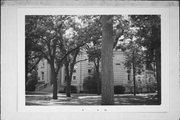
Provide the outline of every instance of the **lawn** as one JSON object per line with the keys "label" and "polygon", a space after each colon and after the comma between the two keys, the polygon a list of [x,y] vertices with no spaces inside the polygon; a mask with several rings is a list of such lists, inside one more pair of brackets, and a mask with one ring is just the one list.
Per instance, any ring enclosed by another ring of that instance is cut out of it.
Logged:
{"label": "lawn", "polygon": [[[52,98],[52,94],[50,93],[41,94],[37,93],[39,94],[27,94],[26,97],[26,105],[38,105],[42,106],[61,105],[101,105],[101,96],[94,94],[72,94],[71,97],[66,97],[66,95],[62,93],[60,93],[58,94],[58,98],[57,100],[53,100]],[[138,94],[135,96],[134,96],[131,94],[115,94],[114,97],[114,101],[115,105],[157,105],[158,103],[158,99],[155,97],[153,96],[157,95],[154,93],[150,93],[152,94]]]}

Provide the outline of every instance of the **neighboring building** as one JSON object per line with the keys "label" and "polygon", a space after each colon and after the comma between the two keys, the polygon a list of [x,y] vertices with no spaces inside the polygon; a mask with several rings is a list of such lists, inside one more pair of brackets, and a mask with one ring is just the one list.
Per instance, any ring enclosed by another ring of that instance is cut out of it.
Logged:
{"label": "neighboring building", "polygon": [[[83,91],[83,81],[85,77],[90,76],[93,72],[93,64],[92,62],[88,62],[88,60],[84,60],[88,58],[87,54],[80,54],[79,56],[78,54],[76,61],[82,60],[82,62],[77,62],[79,63],[75,64],[73,73],[72,78],[71,85],[76,87],[78,92]],[[61,83],[61,91],[65,86],[65,67],[63,66],[61,70],[61,81],[60,79]]]}
{"label": "neighboring building", "polygon": [[[37,69],[38,77],[38,82],[36,86],[36,91],[44,91],[49,92],[47,91],[52,91],[51,76],[51,70],[50,65],[49,65],[47,60],[45,59],[43,59],[39,62],[38,67],[38,71]],[[58,83],[57,81],[58,85],[58,89],[60,89],[60,85],[61,85],[60,81],[61,77],[61,71],[60,69],[58,76],[57,75]]]}
{"label": "neighboring building", "polygon": [[127,70],[124,66],[125,57],[123,52],[119,51],[114,51],[113,54],[113,65],[114,81],[114,86],[119,85],[127,86],[128,84],[128,75]]}
{"label": "neighboring building", "polygon": [[[138,93],[151,92],[155,92],[157,88],[157,82],[155,78],[154,72],[152,70],[148,70],[144,69],[144,71],[142,73],[135,76],[136,82],[136,92]],[[129,93],[133,93],[134,90],[133,77],[131,74],[129,82],[127,86],[128,89],[127,89]]]}
{"label": "neighboring building", "polygon": [[46,59],[43,59],[39,62],[38,67],[38,71],[37,69],[38,77],[38,84],[36,86],[36,91],[39,91],[47,87],[48,86],[50,86],[51,74],[50,75],[51,70],[50,72],[50,66],[47,61]]}
{"label": "neighboring building", "polygon": [[46,59],[43,59],[39,62],[38,67],[38,74],[39,82],[46,83],[50,83],[51,76],[50,75],[50,66],[47,61]]}
{"label": "neighboring building", "polygon": [[137,75],[136,77],[137,87],[138,92],[155,92],[156,90],[157,84],[154,73],[152,70],[145,70],[141,75]]}
{"label": "neighboring building", "polygon": [[[114,82],[114,86],[121,85],[125,87],[125,91],[126,93],[130,93],[133,92],[133,87],[132,72],[128,73],[127,74],[127,69],[124,67],[123,62],[125,61],[125,57],[123,52],[119,51],[114,51],[113,54],[113,62]],[[88,58],[87,54],[84,53],[77,56],[77,60],[75,61],[83,60],[85,61],[79,62],[74,66],[74,70],[73,72],[71,85],[76,87],[77,91],[78,92],[83,91],[83,83],[85,78],[92,75],[93,73],[94,68],[94,64],[84,59],[88,59]],[[50,66],[47,61],[48,60],[42,59],[38,65],[38,71],[39,83],[37,86],[37,91],[52,91],[52,86],[50,83],[51,77]],[[152,74],[152,71],[149,71],[149,72],[145,70],[142,75],[137,75],[136,78],[137,88],[139,92],[148,92],[149,88],[151,88],[152,84],[153,86],[155,82],[154,74]],[[58,80],[58,91],[62,91],[64,89],[65,85],[65,67],[63,66],[60,70],[57,78]]]}

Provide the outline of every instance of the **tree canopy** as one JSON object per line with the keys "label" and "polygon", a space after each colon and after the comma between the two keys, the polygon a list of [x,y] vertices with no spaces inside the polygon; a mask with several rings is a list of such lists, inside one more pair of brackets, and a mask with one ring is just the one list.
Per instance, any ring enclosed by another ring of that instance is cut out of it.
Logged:
{"label": "tree canopy", "polygon": [[[27,15],[25,18],[25,39],[26,53],[25,57],[26,61],[26,75],[34,69],[35,69],[39,61],[43,58],[47,59],[51,69],[51,82],[53,85],[53,98],[57,100],[57,75],[62,65],[66,65],[67,74],[69,74],[69,86],[71,85],[71,81],[72,73],[74,66],[77,62],[76,59],[77,55],[81,52],[86,51],[88,55],[90,61],[93,61],[97,69],[97,73],[99,73],[99,62],[101,61],[105,67],[109,65],[109,69],[113,67],[108,63],[112,62],[111,58],[108,58],[107,55],[112,55],[113,50],[117,50],[119,49],[125,53],[126,58],[125,65],[128,69],[132,69],[132,63],[136,69],[141,69],[144,64],[147,66],[147,69],[152,69],[151,66],[152,62],[156,66],[156,70],[157,80],[161,83],[160,79],[161,67],[161,25],[161,19],[159,15],[116,15],[112,16],[100,15]],[[103,63],[106,58],[110,61],[106,64]],[[103,85],[108,84],[103,82],[104,78],[102,75],[102,80]],[[108,41],[106,37],[107,37],[112,41]],[[105,68],[101,70],[105,72]],[[108,71],[107,75],[111,74]],[[102,89],[106,89],[103,86]]]}

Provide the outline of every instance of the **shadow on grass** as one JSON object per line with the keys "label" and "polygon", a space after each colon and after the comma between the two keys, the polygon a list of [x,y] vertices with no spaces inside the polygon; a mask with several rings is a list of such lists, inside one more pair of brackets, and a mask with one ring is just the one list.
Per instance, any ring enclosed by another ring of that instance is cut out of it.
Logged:
{"label": "shadow on grass", "polygon": [[[45,106],[50,105],[101,105],[101,96],[100,96],[93,94],[72,94],[72,96],[67,98],[65,94],[58,94],[58,98],[57,100],[53,100],[51,94],[43,95],[45,94],[31,94],[26,96],[26,105],[41,105]],[[158,99],[152,97],[147,94],[143,94],[135,96],[134,96],[130,94],[125,94],[127,95],[121,94],[117,94],[119,95],[114,95],[114,101],[115,105],[158,105]]]}

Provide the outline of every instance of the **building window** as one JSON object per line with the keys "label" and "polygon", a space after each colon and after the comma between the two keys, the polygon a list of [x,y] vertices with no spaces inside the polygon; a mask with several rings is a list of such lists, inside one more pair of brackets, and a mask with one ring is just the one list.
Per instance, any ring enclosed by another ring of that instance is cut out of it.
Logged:
{"label": "building window", "polygon": [[44,80],[44,72],[40,73],[42,74],[42,80]]}
{"label": "building window", "polygon": [[73,80],[76,80],[76,76],[73,76]]}
{"label": "building window", "polygon": [[74,68],[73,73],[76,73],[76,70]]}
{"label": "building window", "polygon": [[41,68],[44,68],[45,66],[45,64],[43,60],[42,63]]}
{"label": "building window", "polygon": [[65,83],[67,80],[67,76],[65,76],[65,81],[64,79]]}
{"label": "building window", "polygon": [[153,81],[153,78],[151,76],[149,79],[149,83]]}
{"label": "building window", "polygon": [[88,69],[88,73],[91,73],[91,69]]}
{"label": "building window", "polygon": [[128,74],[128,80],[130,80],[130,74]]}

